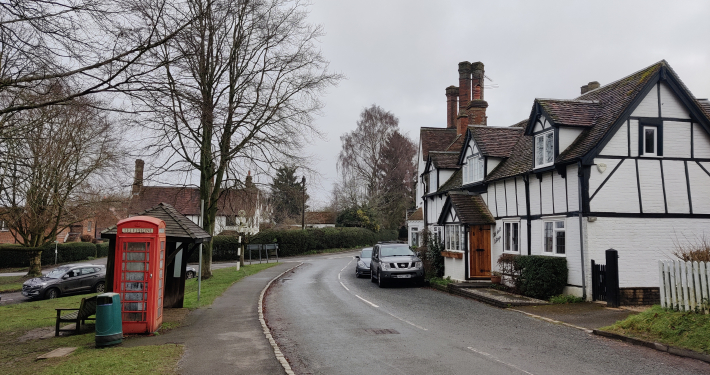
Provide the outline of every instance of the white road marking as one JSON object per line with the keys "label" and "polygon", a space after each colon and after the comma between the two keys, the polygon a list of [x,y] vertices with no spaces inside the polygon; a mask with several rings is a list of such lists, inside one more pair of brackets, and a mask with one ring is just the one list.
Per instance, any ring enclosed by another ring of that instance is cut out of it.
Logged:
{"label": "white road marking", "polygon": [[401,321],[411,325],[422,330],[427,331],[427,329],[417,325],[404,319],[397,316],[391,313],[386,311],[389,315]]}
{"label": "white road marking", "polygon": [[341,275],[339,272],[338,274],[338,278],[340,281],[341,277]]}
{"label": "white road marking", "polygon": [[505,365],[513,368],[523,373],[530,375],[535,375],[518,367],[512,364],[503,361],[496,358],[489,354],[475,349],[471,347],[468,347],[468,349],[474,352],[487,357],[497,362],[501,363]]}
{"label": "white road marking", "polygon": [[348,289],[341,281],[340,284],[348,291],[349,291],[349,287]]}
{"label": "white road marking", "polygon": [[379,308],[379,306],[363,298],[358,295],[354,295],[358,298],[365,302],[374,307]]}

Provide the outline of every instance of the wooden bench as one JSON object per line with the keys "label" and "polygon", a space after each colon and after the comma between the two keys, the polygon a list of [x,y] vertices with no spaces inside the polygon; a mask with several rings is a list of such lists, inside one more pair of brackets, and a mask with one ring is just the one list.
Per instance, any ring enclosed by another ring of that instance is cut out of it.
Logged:
{"label": "wooden bench", "polygon": [[[87,320],[95,320],[95,318],[89,318],[96,314],[97,298],[96,296],[88,298],[82,298],[81,303],[79,308],[56,308],[57,314],[55,332],[55,336],[59,336],[59,332],[72,332],[79,333],[82,324]],[[60,329],[60,324],[66,322],[75,323],[75,329]],[[63,311],[74,311],[72,313],[61,315]]]}

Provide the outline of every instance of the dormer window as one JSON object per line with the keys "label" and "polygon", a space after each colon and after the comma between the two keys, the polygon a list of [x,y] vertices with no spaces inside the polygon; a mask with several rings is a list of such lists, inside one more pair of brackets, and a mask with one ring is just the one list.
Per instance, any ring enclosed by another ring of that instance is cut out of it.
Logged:
{"label": "dormer window", "polygon": [[552,130],[535,136],[535,167],[538,168],[546,166],[552,165],[554,161],[554,132]]}
{"label": "dormer window", "polygon": [[466,160],[466,164],[463,168],[463,180],[464,184],[476,182],[483,180],[485,174],[484,171],[484,160],[482,156],[478,153],[469,156]]}

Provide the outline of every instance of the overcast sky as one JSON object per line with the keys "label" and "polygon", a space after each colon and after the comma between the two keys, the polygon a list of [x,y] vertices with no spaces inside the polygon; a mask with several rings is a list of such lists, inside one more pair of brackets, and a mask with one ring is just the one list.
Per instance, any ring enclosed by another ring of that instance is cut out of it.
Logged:
{"label": "overcast sky", "polygon": [[328,201],[333,182],[337,181],[336,162],[341,145],[340,136],[355,129],[359,113],[373,103],[395,114],[400,119],[400,128],[416,141],[420,127],[445,127],[445,87],[458,84],[457,66],[460,61],[482,61],[485,65],[485,73],[499,88],[486,90],[488,125],[508,126],[528,117],[534,98],[574,98],[580,94],[580,86],[596,80],[605,85],[665,58],[697,98],[710,97],[710,1],[468,1],[312,0],[310,22],[324,26],[326,36],[321,39],[323,55],[331,62],[330,69],[348,77],[324,96],[325,109],[315,123],[326,136],[308,147],[307,152],[313,156],[314,168],[322,174],[308,186],[316,207]]}

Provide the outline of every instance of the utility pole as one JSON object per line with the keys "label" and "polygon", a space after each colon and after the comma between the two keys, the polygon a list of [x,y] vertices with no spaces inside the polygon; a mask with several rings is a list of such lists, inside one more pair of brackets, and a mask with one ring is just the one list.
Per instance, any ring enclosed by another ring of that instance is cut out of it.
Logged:
{"label": "utility pole", "polygon": [[306,179],[304,175],[302,178],[302,230],[305,230],[305,187]]}

